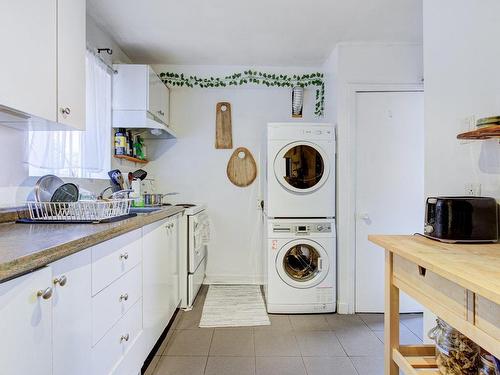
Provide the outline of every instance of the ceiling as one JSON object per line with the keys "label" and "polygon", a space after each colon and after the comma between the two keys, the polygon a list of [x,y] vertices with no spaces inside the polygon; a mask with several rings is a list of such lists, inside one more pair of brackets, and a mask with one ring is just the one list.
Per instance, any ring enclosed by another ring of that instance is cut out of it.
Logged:
{"label": "ceiling", "polygon": [[253,0],[249,1],[235,0],[87,0],[87,11],[100,27],[109,32],[130,58],[137,63],[162,64],[239,65],[313,66],[323,63],[338,42],[361,41],[406,42],[422,43],[422,0]]}

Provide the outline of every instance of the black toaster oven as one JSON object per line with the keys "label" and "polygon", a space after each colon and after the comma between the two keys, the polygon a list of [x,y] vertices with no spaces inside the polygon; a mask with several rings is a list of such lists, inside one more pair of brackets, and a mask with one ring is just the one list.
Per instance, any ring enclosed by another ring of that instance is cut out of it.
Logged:
{"label": "black toaster oven", "polygon": [[496,199],[485,197],[457,196],[459,197],[428,197],[426,203],[424,235],[430,238],[445,242],[496,242],[498,239],[498,205]]}

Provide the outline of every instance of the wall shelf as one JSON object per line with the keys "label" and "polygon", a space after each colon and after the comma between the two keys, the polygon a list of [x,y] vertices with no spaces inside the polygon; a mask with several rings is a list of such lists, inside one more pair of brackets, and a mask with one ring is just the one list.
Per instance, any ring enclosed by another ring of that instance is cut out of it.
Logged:
{"label": "wall shelf", "polygon": [[148,163],[148,160],[139,159],[137,158],[126,155],[112,155],[117,159],[123,159],[132,162],[137,163],[144,164]]}
{"label": "wall shelf", "polygon": [[490,126],[481,127],[475,130],[463,133],[457,134],[457,139],[481,140],[495,138],[500,138],[500,125],[494,125]]}

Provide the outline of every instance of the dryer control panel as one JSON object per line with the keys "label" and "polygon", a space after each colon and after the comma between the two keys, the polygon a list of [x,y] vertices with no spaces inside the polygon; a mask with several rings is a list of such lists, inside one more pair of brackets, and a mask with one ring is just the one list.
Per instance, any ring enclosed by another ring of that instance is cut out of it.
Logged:
{"label": "dryer control panel", "polygon": [[294,224],[274,223],[273,226],[273,232],[276,233],[304,234],[319,233],[329,233],[332,231],[332,227],[330,223],[308,223],[300,224],[292,223]]}

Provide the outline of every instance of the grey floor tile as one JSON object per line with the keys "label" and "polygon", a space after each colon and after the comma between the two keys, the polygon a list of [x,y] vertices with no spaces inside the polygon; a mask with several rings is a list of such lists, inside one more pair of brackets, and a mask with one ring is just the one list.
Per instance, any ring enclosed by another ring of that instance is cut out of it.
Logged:
{"label": "grey floor tile", "polygon": [[363,320],[357,315],[350,315],[333,314],[325,316],[329,327],[334,331],[348,331],[358,329],[364,330],[369,329]]}
{"label": "grey floor tile", "polygon": [[255,326],[253,331],[268,330],[278,330],[289,331],[293,330],[293,328],[291,324],[290,319],[288,315],[283,315],[269,314],[268,316],[270,320],[271,324],[272,325],[262,326]]}
{"label": "grey floor tile", "polygon": [[255,357],[209,357],[208,360],[205,371],[205,375],[236,375],[234,374],[243,375],[255,375]]}
{"label": "grey floor tile", "polygon": [[403,324],[418,337],[423,340],[423,314],[401,314],[400,317],[400,322]]}
{"label": "grey floor tile", "polygon": [[301,357],[256,357],[256,375],[306,375],[306,371]]}
{"label": "grey floor tile", "polygon": [[327,322],[325,315],[321,314],[311,314],[309,315],[291,315],[289,316],[291,324],[294,330],[301,331],[326,331],[331,329]]}
{"label": "grey floor tile", "polygon": [[[400,343],[401,345],[422,344],[422,340],[419,338],[405,326],[402,324],[400,324]],[[384,342],[384,331],[374,331],[374,332],[381,341]]]}
{"label": "grey floor tile", "polygon": [[290,332],[282,331],[277,332],[273,331],[258,331],[254,333],[255,339],[255,351],[257,356],[301,356],[300,351],[294,334]]}
{"label": "grey floor tile", "polygon": [[296,336],[299,348],[302,356],[329,356],[333,357],[338,356],[347,356],[334,332],[312,331],[307,332],[296,332]]}
{"label": "grey floor tile", "polygon": [[303,359],[306,369],[308,375],[356,375],[358,374],[351,361],[348,357],[303,357]]}
{"label": "grey floor tile", "polygon": [[374,357],[367,356],[363,357],[352,357],[350,358],[359,375],[384,375],[384,361],[383,357]]}
{"label": "grey floor tile", "polygon": [[195,311],[191,310],[193,311],[183,312],[183,313],[178,322],[175,329],[194,329],[199,328],[199,324],[201,317],[201,311]]}
{"label": "grey floor tile", "polygon": [[207,361],[207,357],[176,357],[174,356],[170,357],[163,356],[159,362],[154,372],[154,375],[203,375]]}
{"label": "grey floor tile", "polygon": [[383,331],[384,329],[384,314],[372,313],[360,313],[362,314],[357,314],[365,323],[371,330],[378,331]]}
{"label": "grey floor tile", "polygon": [[145,375],[153,375],[154,371],[158,364],[161,358],[161,356],[154,356],[152,360],[146,370],[144,374]]}
{"label": "grey floor tile", "polygon": [[255,356],[253,332],[252,330],[231,329],[222,329],[220,330],[215,330],[210,348],[209,356]]}
{"label": "grey floor tile", "polygon": [[368,329],[353,329],[349,330],[344,330],[335,332],[343,348],[346,352],[348,356],[383,356],[383,344],[375,334],[374,332]]}
{"label": "grey floor tile", "polygon": [[162,355],[173,356],[208,356],[210,345],[213,333],[213,329],[198,329],[196,330],[176,330],[172,338],[168,343],[165,351]]}

